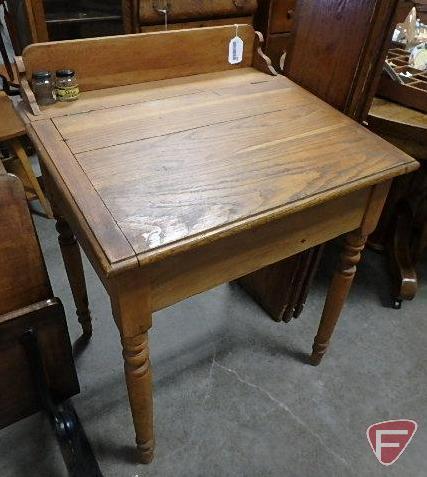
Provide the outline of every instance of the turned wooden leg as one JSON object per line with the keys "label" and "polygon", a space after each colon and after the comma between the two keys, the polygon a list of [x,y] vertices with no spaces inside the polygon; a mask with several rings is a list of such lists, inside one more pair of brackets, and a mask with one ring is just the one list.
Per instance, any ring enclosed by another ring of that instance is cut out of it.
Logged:
{"label": "turned wooden leg", "polygon": [[347,234],[345,241],[344,249],[341,255],[338,267],[333,277],[326,299],[318,331],[313,344],[313,350],[310,361],[312,365],[316,366],[320,363],[329,345],[330,340],[351,286],[356,271],[356,267],[360,259],[367,237],[361,234],[359,230]]}
{"label": "turned wooden leg", "polygon": [[153,460],[154,447],[153,414],[152,379],[151,367],[149,357],[148,332],[151,326],[150,290],[148,284],[145,280],[145,273],[138,270],[114,278],[109,291],[115,320],[120,332],[123,350],[124,368],[129,400],[135,429],[138,459],[141,463],[148,464]]}
{"label": "turned wooden leg", "polygon": [[83,330],[83,335],[88,338],[92,335],[92,328],[91,317],[88,305],[88,299],[85,279],[80,249],[75,237],[67,222],[61,217],[59,217],[56,224],[56,228],[59,234],[58,239],[66,271],[70,285],[76,308],[76,313]]}
{"label": "turned wooden leg", "polygon": [[144,333],[130,338],[121,337],[122,341],[125,373],[129,399],[136,435],[136,441],[139,461],[146,464],[151,462],[153,458],[154,445],[153,416],[152,378],[148,344],[148,333]]}

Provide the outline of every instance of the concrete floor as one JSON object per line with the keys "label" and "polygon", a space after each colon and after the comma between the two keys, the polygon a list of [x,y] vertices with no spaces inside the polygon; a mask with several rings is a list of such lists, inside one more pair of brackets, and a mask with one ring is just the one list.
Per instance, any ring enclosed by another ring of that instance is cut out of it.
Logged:
{"label": "concrete floor", "polygon": [[[155,402],[156,458],[150,466],[142,466],[134,461],[133,432],[122,371],[121,350],[106,294],[89,264],[85,261],[91,309],[94,321],[94,336],[88,347],[74,355],[82,391],[73,400],[105,476],[187,476],[298,476],[394,476],[405,477],[426,476],[425,453],[427,446],[427,388],[426,329],[427,289],[422,282],[418,296],[399,311],[384,307],[388,291],[388,281],[382,257],[368,251],[365,255],[330,350],[320,367],[314,368],[302,363],[315,334],[327,285],[336,259],[337,246],[333,244],[327,250],[302,317],[287,325],[275,323],[236,286],[225,285],[157,313],[151,335],[151,354],[154,372]],[[60,453],[45,418],[38,414],[0,431],[0,476],[66,476]],[[368,426],[383,419],[411,418],[418,422],[419,428],[413,440],[398,462],[390,467],[380,466],[370,449],[365,434]],[[74,343],[80,334],[57,243],[53,222],[36,216],[36,223],[54,291],[65,305],[71,338]]]}

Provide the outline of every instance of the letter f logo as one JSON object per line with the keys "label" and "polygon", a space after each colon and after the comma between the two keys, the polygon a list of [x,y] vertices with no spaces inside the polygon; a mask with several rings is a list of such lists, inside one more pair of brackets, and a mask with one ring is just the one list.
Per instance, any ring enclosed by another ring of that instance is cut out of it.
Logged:
{"label": "letter f logo", "polygon": [[408,445],[417,429],[417,422],[410,420],[391,420],[377,423],[370,426],[367,430],[367,438],[374,453],[380,463],[386,466],[390,465],[397,461]]}

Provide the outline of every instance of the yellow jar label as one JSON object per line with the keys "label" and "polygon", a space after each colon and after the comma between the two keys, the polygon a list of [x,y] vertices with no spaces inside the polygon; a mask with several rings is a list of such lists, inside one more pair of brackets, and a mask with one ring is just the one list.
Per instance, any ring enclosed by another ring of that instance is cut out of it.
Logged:
{"label": "yellow jar label", "polygon": [[72,86],[74,87],[60,88],[56,87],[56,91],[57,99],[60,101],[68,101],[77,99],[79,96],[79,87],[77,86]]}

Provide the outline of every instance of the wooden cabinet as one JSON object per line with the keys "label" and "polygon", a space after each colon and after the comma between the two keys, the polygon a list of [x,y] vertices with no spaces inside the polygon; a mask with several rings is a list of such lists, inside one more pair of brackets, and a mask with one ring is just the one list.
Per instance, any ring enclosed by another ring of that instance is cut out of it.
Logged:
{"label": "wooden cabinet", "polygon": [[283,33],[290,32],[292,27],[293,21],[294,11],[296,0],[271,0],[270,24],[269,33],[272,34],[278,34]]}
{"label": "wooden cabinet", "polygon": [[402,2],[398,0],[365,0],[357,2],[350,0],[322,0],[315,2],[299,0],[296,12],[296,27],[294,31],[293,45],[285,64],[285,74],[296,82],[333,106],[359,121],[365,120],[375,92],[383,66],[387,49],[391,43],[391,37],[395,25],[394,20],[396,9]]}
{"label": "wooden cabinet", "polygon": [[254,14],[257,8],[257,0],[219,0],[214,2],[207,0],[181,0],[177,1],[157,0],[123,0],[124,29],[126,33],[150,32],[164,30],[167,22],[167,29],[172,30],[227,25],[236,23],[241,24],[252,24]]}
{"label": "wooden cabinet", "polygon": [[81,0],[70,2],[62,0],[8,0],[9,7],[15,19],[20,42],[22,47],[30,43],[77,38],[103,36],[123,33],[121,0],[95,0],[85,1]]}
{"label": "wooden cabinet", "polygon": [[[297,0],[291,44],[285,61],[284,72],[290,79],[357,121],[362,122],[366,117],[373,99],[394,28],[396,8],[413,2],[402,0],[362,0],[358,2],[351,0]],[[319,255],[318,250],[303,252],[307,255],[300,257],[300,265],[296,264],[291,283],[297,294],[286,291],[289,281],[289,260],[279,262],[240,279],[240,284],[278,321],[288,321],[291,316],[297,317],[301,311]],[[273,15],[272,7],[282,2],[260,2],[259,21],[267,37],[267,53],[276,63],[277,57],[271,49],[271,39],[283,34],[270,34]],[[276,290],[282,290],[282,296]]]}
{"label": "wooden cabinet", "polygon": [[297,0],[258,0],[258,8],[254,23],[255,28],[263,33],[265,40],[265,52],[270,58],[276,69],[280,69],[280,60],[284,52],[289,48],[290,36],[294,21],[294,14]]}

